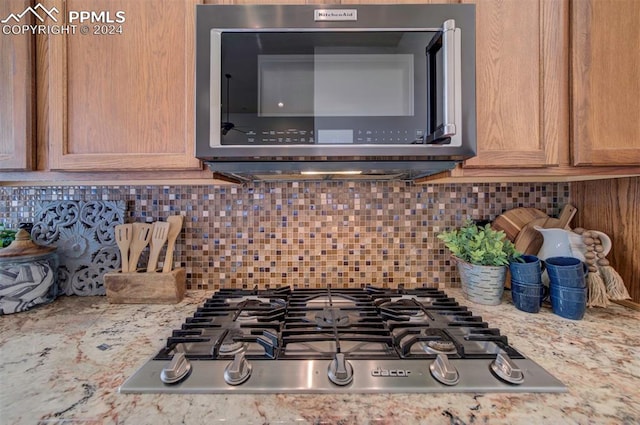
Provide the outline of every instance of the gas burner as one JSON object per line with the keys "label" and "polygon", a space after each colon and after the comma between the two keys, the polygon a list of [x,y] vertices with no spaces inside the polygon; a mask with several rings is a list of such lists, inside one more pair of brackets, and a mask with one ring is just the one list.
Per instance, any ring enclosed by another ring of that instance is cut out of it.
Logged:
{"label": "gas burner", "polygon": [[258,307],[268,304],[263,302],[258,299],[248,299],[239,304],[239,307],[245,308]]}
{"label": "gas burner", "polygon": [[423,323],[429,320],[430,316],[422,309],[422,305],[417,300],[410,296],[403,296],[402,298],[393,300],[388,299],[383,302],[378,304],[379,305],[382,316],[390,320],[405,321],[412,323]]}
{"label": "gas burner", "polygon": [[411,307],[415,307],[420,305],[415,299],[415,297],[407,295],[402,295],[399,297],[390,297],[380,298],[375,301],[375,304],[380,307],[389,307],[396,308]]}
{"label": "gas burner", "polygon": [[265,318],[265,314],[274,313],[279,309],[282,310],[286,305],[286,301],[282,299],[272,299],[253,297],[243,297],[240,301],[236,300],[235,306],[236,314],[233,321],[244,322],[250,322],[255,323],[260,321],[259,317]]}
{"label": "gas burner", "polygon": [[235,321],[240,322],[257,322],[257,315],[255,314],[255,310],[248,309],[239,307],[239,309],[236,318],[235,316]]}
{"label": "gas burner", "polygon": [[256,315],[246,311],[241,311],[238,315],[236,319],[236,321],[241,322],[253,322],[257,321],[257,319]]}
{"label": "gas burner", "polygon": [[235,304],[237,308],[244,308],[269,307],[271,304],[271,300],[267,298],[263,298],[251,296],[245,296],[247,297],[236,298],[238,299],[231,298],[224,300],[229,304]]}
{"label": "gas burner", "polygon": [[425,321],[428,317],[424,311],[420,310],[415,310],[417,311],[410,311],[402,312],[403,314],[408,316],[409,318],[409,322],[415,322],[420,323]]}
{"label": "gas burner", "polygon": [[322,311],[315,315],[316,323],[319,328],[334,327],[344,327],[349,326],[350,322],[349,317],[347,313],[337,308],[324,308]]}
{"label": "gas burner", "polygon": [[421,344],[425,352],[432,354],[453,354],[457,353],[455,345],[452,341],[444,340],[431,340],[424,342]]}
{"label": "gas burner", "polygon": [[396,315],[400,318],[404,318],[408,319],[410,323],[422,323],[426,321],[429,317],[424,311],[420,310],[410,310],[396,310]]}
{"label": "gas burner", "polygon": [[418,304],[412,297],[410,298],[405,298],[403,295],[403,298],[391,303],[391,305],[398,306],[415,306]]}
{"label": "gas burner", "polygon": [[238,353],[246,350],[246,343],[233,341],[228,343],[226,342],[222,344],[219,348],[219,353],[223,355],[234,355]]}
{"label": "gas burner", "polygon": [[245,336],[240,330],[231,329],[226,335],[224,340],[221,344],[219,348],[219,354],[224,355],[234,355],[240,352],[246,351],[247,346],[245,342],[239,341],[234,341],[232,338]]}

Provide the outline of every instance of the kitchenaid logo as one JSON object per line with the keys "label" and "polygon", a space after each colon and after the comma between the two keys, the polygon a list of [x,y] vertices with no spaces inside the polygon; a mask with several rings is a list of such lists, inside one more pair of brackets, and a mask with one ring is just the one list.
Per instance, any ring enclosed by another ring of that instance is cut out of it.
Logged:
{"label": "kitchenaid logo", "polygon": [[314,12],[314,21],[357,21],[357,9],[315,9]]}
{"label": "kitchenaid logo", "polygon": [[[122,33],[122,25],[126,19],[125,12],[120,10],[115,12],[107,11],[69,10],[66,16],[62,15],[56,7],[49,9],[38,2],[34,7],[29,6],[19,13],[11,13],[0,21],[2,25],[2,33],[6,35],[35,34],[74,34],[78,32],[84,35],[88,34],[105,35]],[[29,23],[29,16],[33,16],[36,24]],[[46,18],[50,19],[49,23],[45,24]]]}
{"label": "kitchenaid logo", "polygon": [[394,369],[383,369],[378,367],[378,368],[372,370],[371,375],[375,377],[408,377],[411,372],[410,370]]}

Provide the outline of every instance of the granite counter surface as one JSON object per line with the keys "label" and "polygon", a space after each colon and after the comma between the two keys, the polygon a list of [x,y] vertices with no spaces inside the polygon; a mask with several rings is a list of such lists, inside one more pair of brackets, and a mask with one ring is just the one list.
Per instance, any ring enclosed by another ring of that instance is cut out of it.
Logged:
{"label": "granite counter surface", "polygon": [[160,348],[173,328],[178,327],[210,293],[192,292],[177,305],[112,305],[103,297],[63,297],[50,304],[27,312],[0,317],[0,424],[80,424],[84,425],[129,424],[340,424],[640,424],[640,313],[618,305],[603,309],[590,309],[582,321],[572,321],[556,316],[546,307],[538,314],[526,314],[515,309],[507,292],[503,304],[493,307],[477,305],[464,300],[459,289],[446,289],[447,293],[509,337],[510,343],[566,384],[569,392],[559,394],[444,394],[254,395],[144,395],[118,393],[118,386]]}

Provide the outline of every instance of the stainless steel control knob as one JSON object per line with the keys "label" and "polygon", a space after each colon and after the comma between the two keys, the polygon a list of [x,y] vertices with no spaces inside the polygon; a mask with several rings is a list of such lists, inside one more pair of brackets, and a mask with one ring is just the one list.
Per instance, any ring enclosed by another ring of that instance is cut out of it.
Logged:
{"label": "stainless steel control knob", "polygon": [[438,354],[435,360],[431,363],[429,368],[431,374],[435,379],[443,384],[450,386],[456,385],[459,381],[459,374],[456,368],[450,363],[446,354]]}
{"label": "stainless steel control knob", "polygon": [[329,380],[335,384],[341,386],[345,386],[352,382],[353,378],[353,368],[351,364],[347,361],[346,361],[343,353],[337,353],[333,361],[329,364],[328,373]]}
{"label": "stainless steel control knob", "polygon": [[233,361],[226,366],[224,373],[224,379],[227,384],[232,385],[239,385],[243,383],[248,380],[251,374],[252,370],[251,364],[247,361],[245,357],[244,352],[240,352],[235,355]]}
{"label": "stainless steel control knob", "polygon": [[161,381],[166,384],[174,384],[179,382],[187,376],[191,370],[191,365],[183,352],[178,352],[174,354],[174,355],[170,363],[166,367],[162,369],[160,376]]}
{"label": "stainless steel control knob", "polygon": [[504,351],[499,352],[496,357],[496,358],[490,365],[490,369],[495,376],[508,383],[517,385],[524,382],[524,375],[522,371]]}

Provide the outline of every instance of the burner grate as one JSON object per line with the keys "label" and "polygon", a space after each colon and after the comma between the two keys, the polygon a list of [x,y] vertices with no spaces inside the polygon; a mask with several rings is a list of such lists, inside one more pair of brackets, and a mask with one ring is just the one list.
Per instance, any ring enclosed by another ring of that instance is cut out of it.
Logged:
{"label": "burner grate", "polygon": [[158,353],[157,358],[170,358],[179,346],[187,358],[208,359],[229,358],[242,351],[248,358],[277,359],[318,359],[332,358],[339,352],[349,358],[388,359],[411,358],[432,358],[443,352],[452,358],[480,358],[495,357],[497,351],[503,350],[516,359],[522,355],[509,346],[507,338],[496,329],[489,328],[487,323],[437,288],[395,289],[368,287],[361,289],[354,288],[292,289],[286,287],[275,290],[220,290],[202,304],[167,341],[166,347]]}
{"label": "burner grate", "polygon": [[128,392],[259,393],[412,392],[421,393],[451,391],[462,392],[480,392],[563,391],[565,387],[538,365],[510,346],[507,337],[441,291],[433,288],[397,289],[367,287],[360,289],[291,289],[287,287],[274,290],[222,290],[214,294],[167,339],[166,346],[120,387]]}

